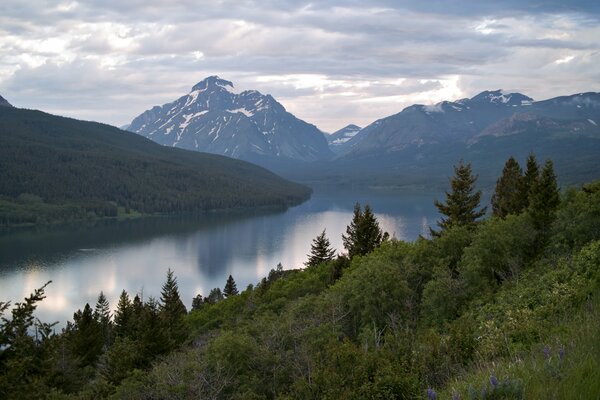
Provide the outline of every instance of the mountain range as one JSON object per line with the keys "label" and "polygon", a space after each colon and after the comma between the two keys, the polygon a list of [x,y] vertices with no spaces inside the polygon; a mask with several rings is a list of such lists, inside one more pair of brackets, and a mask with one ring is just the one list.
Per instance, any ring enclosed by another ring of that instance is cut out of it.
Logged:
{"label": "mountain range", "polygon": [[472,162],[480,172],[482,184],[490,185],[501,170],[503,161],[511,155],[523,160],[532,151],[542,159],[553,158],[562,181],[569,184],[600,175],[600,162],[597,156],[600,145],[600,93],[589,92],[537,101],[524,94],[499,90],[481,92],[473,97],[430,105],[414,104],[393,115],[377,120],[363,128],[351,124],[331,134],[325,134],[314,126],[295,117],[270,95],[264,95],[254,90],[236,92],[232,82],[211,76],[194,85],[190,93],[162,106],[156,106],[135,118],[127,129],[165,145],[224,155],[257,163],[291,179],[307,182],[416,186],[445,184],[447,172],[460,159]]}
{"label": "mountain range", "polygon": [[290,161],[311,162],[330,158],[334,155],[329,149],[326,139],[318,128],[295,117],[270,95],[264,95],[254,89],[238,93],[231,82],[212,75],[193,86],[189,93],[172,102],[147,110],[133,120],[127,129],[163,145],[212,153],[250,161],[263,165],[269,165],[273,162]]}

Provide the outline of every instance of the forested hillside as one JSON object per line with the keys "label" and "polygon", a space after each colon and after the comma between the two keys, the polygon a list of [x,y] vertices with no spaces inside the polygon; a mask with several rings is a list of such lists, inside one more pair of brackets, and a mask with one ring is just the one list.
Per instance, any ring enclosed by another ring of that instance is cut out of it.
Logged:
{"label": "forested hillside", "polygon": [[16,307],[2,322],[0,349],[0,397],[8,399],[28,397],[62,399],[430,399],[597,399],[600,393],[600,181],[559,193],[551,160],[540,166],[531,154],[524,169],[510,158],[497,182],[489,217],[484,219],[476,178],[469,164],[458,163],[445,198],[435,202],[443,216],[432,230],[432,239],[421,238],[411,243],[387,238],[370,207],[357,205],[344,237],[345,255],[333,255],[325,231],[315,239],[305,269],[288,271],[276,269],[256,285],[239,293],[231,276],[222,290],[217,288],[194,299],[193,310],[187,312],[180,299],[175,275],[169,270],[159,301],[123,292],[113,316],[102,293],[95,308],[85,304],[61,335],[53,335],[48,325],[33,322],[34,305],[43,298],[43,290]]}
{"label": "forested hillside", "polygon": [[216,209],[270,206],[283,207],[303,201],[311,194],[308,188],[285,180],[257,166],[225,157],[163,147],[139,136],[107,125],[54,116],[38,111],[1,107],[0,115],[0,225],[26,223],[41,223],[93,217],[115,216],[119,213],[161,213],[192,212]]}

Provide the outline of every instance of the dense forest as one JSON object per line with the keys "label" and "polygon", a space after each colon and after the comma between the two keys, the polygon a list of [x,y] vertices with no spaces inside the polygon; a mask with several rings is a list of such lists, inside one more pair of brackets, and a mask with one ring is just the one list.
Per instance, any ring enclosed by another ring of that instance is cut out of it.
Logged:
{"label": "dense forest", "polygon": [[60,334],[54,334],[51,325],[34,320],[35,305],[44,298],[43,287],[9,311],[7,302],[0,305],[5,314],[0,331],[0,397],[4,399],[39,398],[62,399],[476,399],[600,399],[600,181],[559,192],[551,160],[540,166],[531,154],[524,169],[512,158],[507,161],[496,186],[488,214],[482,205],[471,165],[460,162],[455,168],[446,197],[435,202],[443,216],[428,237],[410,243],[392,239],[381,230],[372,208],[357,204],[343,239],[345,250],[340,256],[332,249],[325,231],[314,239],[304,269],[292,270],[273,269],[261,282],[240,292],[230,275],[223,288],[195,297],[189,313],[181,301],[174,272],[169,270],[159,300],[123,292],[113,314],[102,292],[95,306],[85,305]]}
{"label": "dense forest", "polygon": [[285,207],[305,200],[311,195],[308,188],[285,180],[264,169],[248,163],[219,156],[164,147],[139,136],[107,125],[54,116],[43,112],[6,107],[0,107],[0,226],[28,223],[48,223],[87,218],[112,217],[123,214],[179,213],[231,208],[260,207]]}

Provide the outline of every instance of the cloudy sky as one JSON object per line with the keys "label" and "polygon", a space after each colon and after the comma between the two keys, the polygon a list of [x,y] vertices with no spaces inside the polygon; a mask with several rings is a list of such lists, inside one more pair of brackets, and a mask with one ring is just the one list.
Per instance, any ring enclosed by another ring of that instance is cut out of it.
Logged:
{"label": "cloudy sky", "polygon": [[538,99],[586,91],[600,91],[600,5],[598,1],[485,0],[359,1],[341,0],[312,2],[285,0],[251,1],[133,0],[1,0],[0,5],[0,94],[14,105],[72,117],[122,125],[153,105],[163,104],[186,94],[196,82],[212,74],[234,82],[237,89],[254,89],[274,95],[290,112],[328,132],[350,123],[365,125],[414,103],[426,104],[472,96],[485,89],[502,89],[521,92]]}

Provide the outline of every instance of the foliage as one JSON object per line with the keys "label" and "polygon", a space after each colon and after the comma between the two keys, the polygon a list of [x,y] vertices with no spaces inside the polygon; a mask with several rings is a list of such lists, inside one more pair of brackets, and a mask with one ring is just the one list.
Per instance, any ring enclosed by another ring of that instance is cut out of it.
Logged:
{"label": "foliage", "polygon": [[364,255],[371,252],[382,244],[381,243],[387,240],[390,234],[382,231],[377,220],[368,204],[364,208],[363,212],[359,203],[355,203],[353,218],[346,230],[346,235],[342,235],[343,241],[343,245],[348,252],[348,256],[351,260],[355,256],[360,255]]}
{"label": "foliage", "polygon": [[326,236],[324,229],[321,234],[316,237],[311,245],[311,253],[307,256],[309,257],[305,265],[307,267],[312,267],[320,264],[326,262],[333,261],[335,253],[335,249],[332,249],[329,239]]}
{"label": "foliage", "polygon": [[239,294],[234,278],[230,274],[226,282],[223,292],[223,296],[226,298]]}
{"label": "foliage", "polygon": [[503,218],[510,214],[518,214],[524,209],[525,205],[522,192],[523,184],[522,171],[517,161],[511,156],[506,162],[501,175],[496,184],[495,191],[491,199],[492,209],[492,215],[498,217]]}
{"label": "foliage", "polygon": [[225,157],[164,147],[134,134],[102,124],[80,121],[54,116],[37,111],[4,107],[0,108],[0,169],[2,176],[0,183],[0,225],[47,223],[102,217],[117,217],[119,206],[128,214],[134,211],[142,213],[167,213],[198,212],[215,209],[254,207],[285,207],[306,200],[311,193],[308,188],[285,180],[261,168],[245,162]]}
{"label": "foliage", "polygon": [[[485,214],[486,208],[478,209],[482,191],[475,191],[474,185],[478,176],[472,175],[471,164],[464,164],[462,160],[454,168],[454,176],[450,179],[451,191],[446,191],[446,201],[443,203],[436,199],[435,204],[440,213],[444,215],[438,224],[442,231],[446,230],[454,226],[461,226],[474,227],[478,219]],[[436,237],[439,233],[432,230],[432,234]]]}

